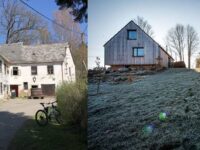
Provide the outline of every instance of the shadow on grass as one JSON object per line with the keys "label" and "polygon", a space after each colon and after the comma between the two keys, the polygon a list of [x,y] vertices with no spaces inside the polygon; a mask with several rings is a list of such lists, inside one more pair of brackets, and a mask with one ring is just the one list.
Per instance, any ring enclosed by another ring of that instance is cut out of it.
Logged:
{"label": "shadow on grass", "polygon": [[29,149],[40,150],[48,150],[52,149],[61,150],[83,150],[87,149],[87,145],[86,132],[83,131],[79,128],[75,126],[64,126],[52,124],[48,124],[47,126],[43,127],[38,126],[35,121],[36,120],[30,119],[17,131],[17,132],[10,144],[8,150],[25,150]]}

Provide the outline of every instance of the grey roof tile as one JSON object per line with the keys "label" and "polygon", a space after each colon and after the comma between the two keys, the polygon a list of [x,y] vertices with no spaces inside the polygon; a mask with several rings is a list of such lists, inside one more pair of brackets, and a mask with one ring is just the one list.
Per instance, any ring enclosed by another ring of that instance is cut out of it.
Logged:
{"label": "grey roof tile", "polygon": [[65,47],[69,46],[68,45],[67,43],[46,44],[42,45],[34,45],[26,46],[28,45],[23,45],[23,43],[15,43],[11,44],[6,44],[0,45],[0,55],[1,55],[11,63],[17,64],[20,63],[33,63],[56,62],[60,62],[64,60],[65,54]]}

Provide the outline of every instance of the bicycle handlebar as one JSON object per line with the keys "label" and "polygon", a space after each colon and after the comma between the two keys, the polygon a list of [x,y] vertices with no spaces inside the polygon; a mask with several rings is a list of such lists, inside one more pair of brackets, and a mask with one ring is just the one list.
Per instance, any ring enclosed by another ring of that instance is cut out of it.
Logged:
{"label": "bicycle handlebar", "polygon": [[44,103],[40,103],[44,108],[44,104],[50,105],[50,104],[54,105],[52,104],[57,103],[57,101],[53,101],[55,102]]}
{"label": "bicycle handlebar", "polygon": [[53,104],[58,102],[56,101],[47,103],[45,104]]}

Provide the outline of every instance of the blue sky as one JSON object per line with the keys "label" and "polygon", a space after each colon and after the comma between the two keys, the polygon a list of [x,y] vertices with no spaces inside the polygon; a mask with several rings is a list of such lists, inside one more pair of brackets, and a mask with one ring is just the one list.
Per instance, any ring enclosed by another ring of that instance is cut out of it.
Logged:
{"label": "blue sky", "polygon": [[[200,16],[199,18],[200,10],[200,0],[166,0],[168,1],[160,0],[89,0],[89,6],[88,13],[89,11],[88,41],[89,55],[88,53],[89,68],[95,67],[95,59],[98,55],[101,59],[101,65],[104,65],[104,53],[103,44],[107,41],[125,25],[131,20],[132,20],[138,16],[144,17],[151,25],[154,31],[154,39],[165,48],[165,44],[164,40],[169,29],[174,26],[178,23],[185,25],[189,24],[193,26],[200,36]],[[194,56],[193,58],[193,65],[194,63]]]}
{"label": "blue sky", "polygon": [[[53,19],[53,15],[54,11],[58,10],[59,8],[59,6],[57,6],[55,0],[24,0],[25,2],[41,13],[50,18]],[[85,23],[80,25],[82,26],[81,27],[82,31],[85,29],[86,25]],[[3,43],[4,41],[0,36],[0,43]],[[51,24],[51,22],[49,22],[49,21],[45,19],[47,21]]]}

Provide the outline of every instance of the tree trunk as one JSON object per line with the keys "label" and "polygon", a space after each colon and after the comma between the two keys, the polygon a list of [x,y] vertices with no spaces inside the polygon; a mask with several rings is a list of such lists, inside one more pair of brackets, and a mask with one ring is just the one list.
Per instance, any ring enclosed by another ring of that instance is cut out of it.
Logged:
{"label": "tree trunk", "polygon": [[190,70],[190,57],[188,57],[188,67]]}
{"label": "tree trunk", "polygon": [[188,50],[188,68],[190,69],[191,57],[190,50]]}

